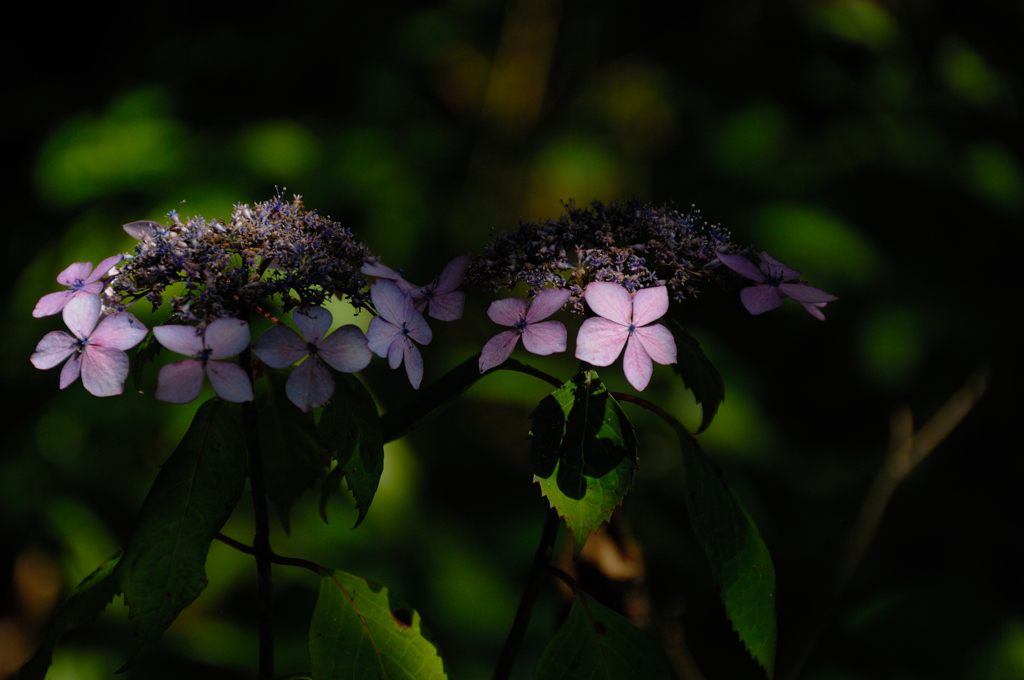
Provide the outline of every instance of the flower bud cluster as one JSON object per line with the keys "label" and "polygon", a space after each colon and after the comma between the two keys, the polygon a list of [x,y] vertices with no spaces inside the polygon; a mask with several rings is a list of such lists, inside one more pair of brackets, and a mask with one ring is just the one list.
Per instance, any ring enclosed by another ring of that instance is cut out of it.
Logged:
{"label": "flower bud cluster", "polygon": [[136,223],[128,231],[140,239],[133,256],[124,263],[111,283],[112,295],[107,304],[121,311],[143,296],[157,308],[163,304],[165,290],[173,284],[184,283],[184,291],[168,300],[174,317],[184,321],[205,323],[219,318],[244,316],[265,298],[280,297],[286,310],[298,305],[320,305],[332,294],[348,298],[356,308],[365,306],[367,282],[358,270],[372,256],[367,248],[353,239],[351,231],[312,211],[305,211],[298,195],[289,203],[280,197],[251,206],[236,205],[229,223],[196,216],[183,223],[174,213],[169,227],[154,222]]}
{"label": "flower bud cluster", "polygon": [[593,202],[588,208],[577,208],[570,202],[560,219],[522,223],[516,231],[497,235],[486,246],[482,256],[475,260],[467,275],[469,284],[511,289],[521,282],[529,288],[531,297],[547,287],[570,291],[570,304],[576,313],[583,314],[584,289],[593,281],[618,283],[631,293],[647,288],[666,286],[677,303],[694,294],[691,279],[714,277],[722,268],[707,268],[721,252],[736,252],[728,230],[706,224],[694,208],[686,215],[666,206],[658,207],[631,200],[624,204]]}

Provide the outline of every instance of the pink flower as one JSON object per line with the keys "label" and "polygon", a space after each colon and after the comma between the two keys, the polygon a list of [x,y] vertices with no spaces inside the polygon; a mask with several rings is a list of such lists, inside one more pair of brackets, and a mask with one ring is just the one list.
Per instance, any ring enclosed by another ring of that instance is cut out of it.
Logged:
{"label": "pink flower", "polygon": [[558,321],[541,321],[562,308],[570,296],[570,290],[546,289],[537,294],[529,306],[520,298],[510,298],[493,302],[487,312],[492,321],[501,325],[513,327],[513,330],[501,332],[486,343],[481,353],[479,364],[480,372],[483,373],[508,359],[521,336],[526,349],[534,354],[545,355],[565,351],[567,335],[564,325]]}
{"label": "pink flower", "polygon": [[70,289],[45,295],[38,301],[32,313],[33,317],[39,318],[59,313],[73,297],[80,295],[99,295],[104,287],[103,279],[112,267],[122,259],[123,255],[116,255],[105,259],[93,269],[90,262],[84,262],[74,263],[61,272],[57,277],[57,281]]}
{"label": "pink flower", "polygon": [[110,396],[123,393],[123,385],[129,370],[129,360],[124,351],[138,344],[149,333],[145,326],[129,313],[124,312],[112,314],[100,320],[102,305],[99,296],[92,294],[73,295],[63,306],[63,320],[75,336],[59,331],[50,332],[40,341],[31,357],[32,364],[39,369],[50,369],[70,357],[61,372],[60,388],[64,389],[81,375],[84,388],[95,396]]}
{"label": "pink flower", "polygon": [[615,361],[625,345],[624,374],[632,386],[641,391],[647,386],[653,372],[653,361],[664,365],[676,363],[676,346],[671,332],[661,324],[647,325],[665,314],[669,305],[667,290],[664,286],[639,290],[631,296],[622,285],[608,282],[592,282],[586,288],[584,296],[589,306],[598,316],[586,320],[581,326],[577,340],[576,357],[593,365],[606,366]]}
{"label": "pink flower", "polygon": [[226,401],[237,402],[251,401],[253,397],[252,385],[245,372],[239,365],[215,360],[227,358],[237,355],[250,343],[250,333],[247,321],[231,318],[220,318],[208,324],[204,332],[194,326],[170,325],[154,327],[153,332],[160,344],[174,352],[187,355],[193,358],[166,365],[159,372],[155,399],[172,403],[187,403],[195,399],[200,393],[205,371],[216,394]]}
{"label": "pink flower", "polygon": [[749,279],[759,282],[759,285],[747,287],[740,291],[741,301],[751,315],[761,314],[781,306],[783,297],[791,297],[799,302],[811,315],[820,320],[825,319],[822,309],[830,302],[839,298],[799,281],[802,272],[791,268],[763,252],[758,254],[760,261],[757,266],[744,256],[740,255],[719,253],[718,257],[725,266]]}
{"label": "pink flower", "polygon": [[372,301],[379,315],[371,320],[367,334],[368,346],[370,350],[379,356],[388,358],[390,367],[396,369],[405,360],[407,374],[413,387],[417,390],[422,380],[423,370],[422,356],[413,341],[428,345],[432,339],[432,333],[421,313],[415,309],[412,297],[404,292],[394,283],[388,280],[378,280],[370,289]]}
{"label": "pink flower", "polygon": [[398,276],[396,283],[400,289],[412,296],[417,311],[428,314],[433,318],[444,321],[454,321],[462,318],[465,301],[465,292],[457,290],[464,280],[470,257],[468,253],[454,259],[447,264],[440,275],[428,285],[418,288]]}
{"label": "pink flower", "polygon": [[346,325],[325,336],[330,329],[333,319],[329,311],[321,307],[305,306],[294,309],[292,315],[293,320],[307,340],[290,328],[283,326],[274,326],[263,334],[252,346],[252,350],[265,364],[276,369],[286,368],[309,356],[289,376],[286,383],[286,393],[290,401],[306,413],[323,404],[333,395],[335,383],[324,363],[341,372],[351,373],[361,370],[369,364],[372,355],[367,345],[367,339],[359,328],[353,325]]}

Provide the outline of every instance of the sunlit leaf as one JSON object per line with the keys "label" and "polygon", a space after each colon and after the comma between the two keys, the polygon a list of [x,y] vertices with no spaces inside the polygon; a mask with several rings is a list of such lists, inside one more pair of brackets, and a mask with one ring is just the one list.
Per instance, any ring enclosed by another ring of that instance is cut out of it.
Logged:
{"label": "sunlit leaf", "polygon": [[593,371],[580,373],[542,401],[531,415],[531,450],[535,481],[540,484],[542,492],[572,530],[574,541],[574,555],[578,556],[589,535],[608,519],[630,489],[637,466],[636,460],[637,444],[632,426],[616,401]]}
{"label": "sunlit leaf", "polygon": [[701,349],[698,341],[691,336],[676,319],[670,317],[668,326],[676,340],[677,354],[677,363],[673,364],[672,368],[694,394],[696,402],[702,405],[702,421],[697,433],[703,432],[711,423],[725,397],[724,382],[720,374]]}
{"label": "sunlit leaf", "polygon": [[120,558],[119,554],[103,564],[80,583],[57,610],[37,651],[22,668],[18,676],[19,680],[43,680],[52,661],[52,654],[61,637],[66,631],[92,621],[120,591],[114,577],[114,571]]}
{"label": "sunlit leaf", "polygon": [[623,616],[604,606],[582,592],[578,592],[565,622],[543,652],[534,675],[535,680],[590,680],[599,678],[605,680],[668,680],[673,677],[663,651],[658,645]]}
{"label": "sunlit leaf", "polygon": [[318,426],[321,437],[339,463],[324,483],[321,499],[321,515],[326,523],[326,501],[331,492],[339,486],[342,477],[346,478],[349,491],[353,494],[358,512],[356,527],[363,520],[376,492],[383,469],[384,454],[380,418],[373,398],[357,377],[347,374],[338,374],[336,392],[321,414]]}
{"label": "sunlit leaf", "polygon": [[246,456],[240,406],[213,398],[199,408],[185,436],[159,473],[141,509],[138,528],[130,540],[116,569],[117,581],[124,593],[135,638],[132,658],[162,635],[181,610],[190,604],[206,586],[205,563],[210,544],[236,506],[243,489],[247,472]]}
{"label": "sunlit leaf", "polygon": [[696,537],[708,558],[715,583],[719,586],[726,613],[737,633],[751,654],[765,670],[769,678],[773,677],[776,648],[775,575],[772,560],[756,526],[738,499],[726,484],[720,472],[700,449],[695,439],[683,427],[677,427],[685,468],[685,500]]}
{"label": "sunlit leaf", "polygon": [[287,533],[290,528],[289,515],[291,507],[306,489],[313,489],[326,476],[331,455],[320,439],[311,413],[304,413],[286,398],[284,378],[265,373],[256,386],[255,405],[258,417],[261,459],[263,463],[267,496],[276,507],[282,525]]}
{"label": "sunlit leaf", "polygon": [[428,680],[446,678],[441,656],[431,635],[422,623],[420,615],[404,601],[383,587],[346,573],[336,571],[322,575],[320,593],[310,626],[310,658],[313,677],[319,680],[400,680],[405,679]]}

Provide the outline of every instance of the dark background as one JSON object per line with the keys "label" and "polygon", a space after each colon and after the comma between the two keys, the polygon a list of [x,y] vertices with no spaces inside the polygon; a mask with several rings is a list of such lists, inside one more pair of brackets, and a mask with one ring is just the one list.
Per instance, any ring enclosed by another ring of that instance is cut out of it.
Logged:
{"label": "dark background", "polygon": [[[807,281],[839,296],[821,324],[790,302],[773,314],[751,318],[734,295],[702,295],[681,313],[725,378],[727,400],[702,441],[754,516],[774,558],[778,582],[779,675],[794,668],[862,499],[889,446],[889,414],[904,406],[923,424],[976,370],[988,371],[989,389],[977,407],[897,491],[864,561],[827,622],[802,678],[1024,678],[1024,598],[1021,536],[1018,335],[1010,330],[1019,301],[1018,266],[1024,199],[1020,118],[1024,6],[1017,2],[683,2],[670,17],[646,3],[461,0],[446,4],[372,3],[257,8],[251,4],[115,9],[27,7],[28,17],[3,28],[6,271],[11,276],[2,336],[6,423],[0,462],[0,677],[31,651],[56,599],[125,543],[146,491],[197,407],[172,407],[135,392],[102,401],[31,367],[27,358],[46,331],[63,327],[59,317],[32,319],[31,308],[67,264],[132,248],[121,223],[178,211],[226,219],[234,203],[253,203],[281,191],[351,227],[385,261],[423,283],[459,252],[480,252],[490,232],[561,213],[562,200],[640,200],[699,207],[709,221],[804,272]],[[350,532],[355,515],[347,500],[332,501],[330,526],[320,523],[312,494],[293,511],[291,538],[275,533],[274,548],[382,582],[417,606],[438,637],[453,678],[490,677],[543,522],[545,503],[530,479],[526,417],[547,389],[520,375],[483,381],[443,417],[388,449],[385,478],[364,526]],[[665,490],[676,462],[668,429],[632,410],[640,430],[642,470],[618,527],[630,529],[647,570],[630,582],[650,608],[650,630],[680,659],[679,632],[706,678],[756,676],[724,619],[677,498]],[[255,666],[254,570],[249,559],[218,544],[211,549],[208,588],[129,677],[249,677]],[[95,624],[68,637],[55,660],[62,677],[106,678],[124,661],[126,614],[118,599]],[[317,583],[311,575],[277,567],[278,673],[307,669],[305,637]],[[496,331],[483,315],[490,296],[471,294],[464,321],[440,327],[425,354],[426,383],[474,352]],[[516,674],[526,678],[557,622],[561,596],[553,586],[543,594]],[[384,410],[411,397],[404,375],[376,362],[363,375]],[[684,391],[667,368],[658,368],[646,397],[692,419]],[[252,536],[245,502],[224,530],[242,541]],[[574,368],[569,358],[537,362],[565,379]],[[602,371],[615,389],[626,389],[619,365]],[[138,311],[147,326],[161,318]]]}

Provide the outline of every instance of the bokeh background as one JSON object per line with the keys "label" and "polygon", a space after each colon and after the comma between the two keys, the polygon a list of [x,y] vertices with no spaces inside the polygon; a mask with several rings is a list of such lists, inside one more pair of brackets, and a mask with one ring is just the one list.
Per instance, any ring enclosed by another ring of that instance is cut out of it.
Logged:
{"label": "bokeh background", "polygon": [[[130,11],[28,6],[26,20],[4,22],[2,135],[8,203],[4,227],[9,294],[3,319],[4,440],[0,452],[0,678],[9,675],[32,649],[57,599],[126,541],[146,491],[195,411],[154,402],[149,392],[99,400],[28,364],[35,342],[62,321],[31,319],[31,309],[65,265],[132,248],[121,223],[179,212],[226,218],[232,206],[299,192],[311,207],[349,226],[387,262],[423,283],[459,252],[481,251],[490,233],[561,213],[563,201],[639,199],[690,208],[804,272],[806,280],[839,296],[822,324],[792,304],[764,317],[747,316],[735,295],[702,295],[682,313],[725,379],[727,400],[702,441],[755,517],[774,557],[778,583],[779,677],[793,673],[808,635],[820,634],[800,678],[1024,678],[1024,560],[1020,558],[1022,454],[1016,322],[1024,185],[1021,121],[1024,3],[1007,2],[756,1],[656,3],[564,0],[452,0],[446,3],[213,4],[196,13],[179,6],[131,6]],[[420,610],[440,642],[453,678],[490,678],[543,524],[546,503],[530,480],[527,416],[547,389],[517,374],[484,380],[441,418],[387,449],[386,476],[365,524],[352,531],[355,514],[343,496],[330,501],[330,525],[321,523],[312,493],[293,512],[291,537],[276,529],[274,547],[387,584]],[[629,412],[641,430],[641,473],[612,537],[601,538],[576,573],[628,609],[667,647],[679,677],[758,677],[726,622],[673,485],[679,471],[670,431],[645,413]],[[127,677],[252,677],[255,668],[255,578],[251,559],[215,543],[210,553],[208,589]],[[889,448],[891,413],[905,407],[922,424],[979,369],[990,383],[980,404],[898,489],[862,564],[822,627],[816,623],[853,520]],[[107,678],[124,661],[126,613],[118,599],[97,622],[66,637],[50,677]],[[308,669],[305,635],[318,583],[308,572],[275,568],[279,674]],[[464,321],[442,326],[425,354],[428,382],[478,349],[495,330],[483,314],[490,295],[471,294]],[[525,678],[557,625],[565,596],[553,585],[543,593],[514,677]],[[411,398],[405,376],[377,362],[363,375],[384,411]],[[693,420],[693,401],[668,369],[657,369],[649,398]],[[246,496],[224,532],[247,542],[253,529]],[[566,379],[575,368],[569,358],[538,362]],[[628,389],[617,366],[602,371],[614,388]],[[150,327],[161,318],[139,310]]]}

